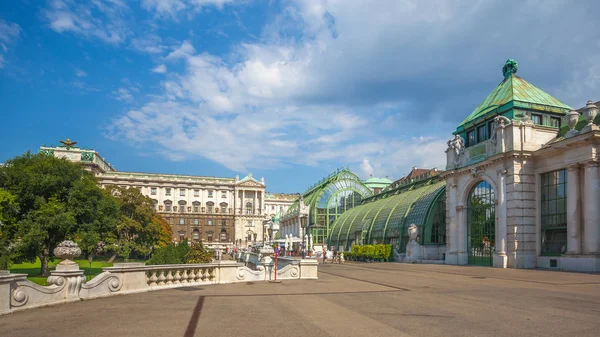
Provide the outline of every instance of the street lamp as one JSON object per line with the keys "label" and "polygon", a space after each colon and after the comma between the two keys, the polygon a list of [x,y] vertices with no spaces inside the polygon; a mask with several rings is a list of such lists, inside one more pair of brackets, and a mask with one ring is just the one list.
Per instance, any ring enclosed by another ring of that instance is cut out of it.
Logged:
{"label": "street lamp", "polygon": [[272,228],[268,228],[268,231],[269,241],[271,244],[273,239],[272,238],[273,230]]}
{"label": "street lamp", "polygon": [[307,216],[306,215],[302,215],[300,218],[300,225],[302,229],[302,234],[301,232],[302,238],[302,257],[304,260],[305,256],[305,238],[304,234],[306,226],[307,218]]}

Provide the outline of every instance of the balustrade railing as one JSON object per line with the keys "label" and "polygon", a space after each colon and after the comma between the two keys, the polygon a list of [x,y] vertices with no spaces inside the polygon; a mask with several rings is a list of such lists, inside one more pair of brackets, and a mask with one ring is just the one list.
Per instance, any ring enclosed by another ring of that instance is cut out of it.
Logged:
{"label": "balustrade railing", "polygon": [[93,298],[171,288],[203,285],[272,280],[276,276],[278,280],[309,279],[317,279],[317,261],[280,258],[276,270],[272,258],[272,254],[266,253],[244,253],[244,262],[226,261],[218,261],[207,264],[147,265],[140,263],[118,263],[111,267],[103,268],[103,272],[87,282],[84,282],[84,274],[77,264],[67,259],[60,263],[48,279],[49,286],[41,286],[26,279],[26,274],[12,274],[7,271],[0,271],[0,315],[17,310]]}
{"label": "balustrade railing", "polygon": [[161,266],[148,266],[145,273],[148,286],[179,285],[191,285],[213,283],[216,281],[216,266],[190,265],[173,265],[163,265]]}

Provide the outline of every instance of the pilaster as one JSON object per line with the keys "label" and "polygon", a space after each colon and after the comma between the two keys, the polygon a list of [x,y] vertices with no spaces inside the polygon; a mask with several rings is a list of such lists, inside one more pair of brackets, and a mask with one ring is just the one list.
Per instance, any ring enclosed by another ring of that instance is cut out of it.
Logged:
{"label": "pilaster", "polygon": [[[583,195],[584,212],[583,233],[583,243],[584,253],[600,254],[600,207],[597,205],[600,200],[600,188],[599,163],[595,161],[591,161],[586,164],[584,168],[585,176],[584,174]],[[568,182],[569,187],[572,185],[570,179]]]}
{"label": "pilaster", "polygon": [[507,223],[506,212],[507,208],[506,201],[506,179],[507,169],[498,169],[497,171],[498,177],[496,215],[496,251],[493,258],[493,267],[506,268],[507,266],[506,244],[507,234]]}
{"label": "pilaster", "polygon": [[570,165],[567,170],[567,254],[579,254],[581,251],[581,195],[580,172],[580,165]]}

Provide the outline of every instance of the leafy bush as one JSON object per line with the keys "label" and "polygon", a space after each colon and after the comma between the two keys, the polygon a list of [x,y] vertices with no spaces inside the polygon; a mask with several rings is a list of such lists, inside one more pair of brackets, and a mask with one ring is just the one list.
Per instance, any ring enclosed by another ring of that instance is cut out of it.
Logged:
{"label": "leafy bush", "polygon": [[392,245],[390,244],[386,244],[388,245],[385,245],[384,253],[384,257],[385,261],[389,261],[391,257],[392,253]]}
{"label": "leafy bush", "polygon": [[145,264],[150,265],[177,264],[182,264],[186,263],[186,257],[191,249],[185,239],[184,241],[176,245],[172,243],[166,246],[156,249],[153,254],[150,260]]}
{"label": "leafy bush", "polygon": [[190,248],[186,256],[186,263],[208,263],[212,262],[212,259],[214,252],[213,250],[206,249],[201,242],[199,243],[193,243]]}
{"label": "leafy bush", "polygon": [[368,260],[385,261],[389,261],[392,254],[392,245],[376,244],[378,245],[353,245],[351,251],[347,253],[348,259],[353,260],[357,260],[363,261]]}

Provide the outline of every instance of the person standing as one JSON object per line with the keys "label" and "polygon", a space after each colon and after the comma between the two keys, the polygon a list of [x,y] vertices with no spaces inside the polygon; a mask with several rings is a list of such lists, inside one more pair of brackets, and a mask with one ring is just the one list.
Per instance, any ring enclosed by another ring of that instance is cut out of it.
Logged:
{"label": "person standing", "polygon": [[337,258],[337,251],[334,247],[333,252],[333,256],[332,263],[336,263],[335,262]]}
{"label": "person standing", "polygon": [[324,247],[323,252],[323,264],[327,263],[326,262],[327,256],[327,251]]}

